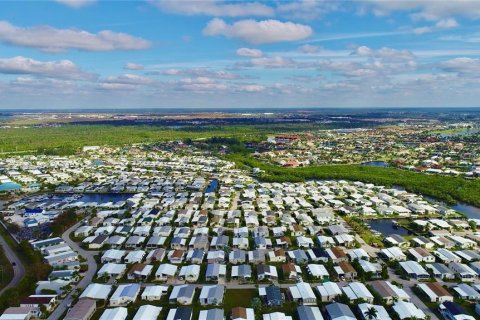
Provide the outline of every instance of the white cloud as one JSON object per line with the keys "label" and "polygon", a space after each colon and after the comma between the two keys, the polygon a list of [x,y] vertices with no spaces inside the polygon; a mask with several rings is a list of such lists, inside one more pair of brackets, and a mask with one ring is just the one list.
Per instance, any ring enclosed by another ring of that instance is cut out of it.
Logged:
{"label": "white cloud", "polygon": [[42,77],[76,80],[85,80],[92,81],[96,79],[97,75],[92,73],[88,73],[82,70],[70,60],[49,61],[43,62],[20,56],[17,57],[0,59],[0,73],[7,74],[27,74]]}
{"label": "white cloud", "polygon": [[241,78],[239,75],[229,72],[221,70],[212,70],[205,68],[200,68],[180,69],[172,68],[159,72],[150,72],[150,74],[158,75],[175,76],[179,76],[196,77],[217,79],[228,80],[233,80]]}
{"label": "white cloud", "polygon": [[263,56],[263,52],[261,50],[257,49],[243,48],[239,48],[238,50],[237,48],[236,54],[239,56],[249,57],[256,58]]}
{"label": "white cloud", "polygon": [[381,16],[387,15],[395,11],[402,11],[413,12],[411,15],[412,19],[417,20],[435,21],[456,16],[460,16],[472,19],[480,19],[480,1],[470,0],[418,0],[402,1],[368,0],[364,0],[363,4],[369,5],[373,6],[374,13]]}
{"label": "white cloud", "polygon": [[456,72],[464,74],[478,74],[480,71],[480,59],[469,58],[467,57],[460,57],[452,59],[439,63],[439,67],[443,70],[449,72]]}
{"label": "white cloud", "polygon": [[364,46],[360,46],[355,50],[354,54],[361,56],[367,56],[367,57],[383,59],[391,61],[407,61],[416,59],[415,55],[411,52],[407,50],[400,50],[384,47],[378,50],[374,50],[368,47]]}
{"label": "white cloud", "polygon": [[320,52],[321,48],[322,47],[314,45],[306,44],[298,48],[300,52],[308,54],[311,54]]}
{"label": "white cloud", "polygon": [[249,85],[245,85],[240,88],[242,90],[240,91],[251,92],[261,92],[265,90],[266,89],[265,86],[256,84],[251,84]]}
{"label": "white cloud", "polygon": [[342,1],[334,2],[336,1],[320,0],[297,0],[293,1],[280,1],[276,9],[277,13],[288,17],[294,19],[301,19],[308,20],[317,19],[332,11],[336,10],[341,2]]}
{"label": "white cloud", "polygon": [[57,2],[68,6],[76,9],[92,4],[96,2],[96,0],[54,0]]}
{"label": "white cloud", "polygon": [[71,49],[75,49],[85,51],[102,51],[125,50],[136,50],[149,48],[152,44],[147,40],[129,35],[125,33],[119,33],[108,30],[104,30],[97,33],[91,33],[86,31],[74,29],[57,29],[50,26],[20,27],[15,26],[6,21],[0,21],[0,42],[11,45],[34,48],[47,52],[63,52]]}
{"label": "white cloud", "polygon": [[436,23],[436,27],[443,29],[448,29],[455,28],[459,26],[458,22],[453,18],[448,18],[440,20]]}
{"label": "white cloud", "polygon": [[126,65],[125,63],[124,69],[129,70],[142,70],[144,69],[144,65],[135,63],[127,63]]}
{"label": "white cloud", "polygon": [[275,14],[274,9],[264,4],[257,2],[248,2],[244,1],[236,3],[226,3],[220,0],[197,1],[181,0],[153,0],[152,3],[157,7],[165,11],[185,15],[198,15],[234,17],[249,16],[262,16],[269,17]]}
{"label": "white cloud", "polygon": [[253,58],[246,62],[240,62],[235,65],[242,67],[253,67],[274,68],[286,68],[291,67],[293,68],[297,66],[297,63],[292,59],[279,56],[275,56],[273,57],[269,57]]}
{"label": "white cloud", "polygon": [[133,85],[148,85],[153,83],[155,81],[152,79],[147,77],[131,74],[122,74],[124,75],[116,76],[111,76],[105,79],[103,82],[108,83],[126,84]]}
{"label": "white cloud", "polygon": [[256,44],[269,43],[300,40],[309,37],[312,33],[312,28],[306,25],[298,24],[291,22],[283,22],[276,20],[268,20],[258,21],[251,19],[237,21],[230,25],[223,20],[216,17],[215,19],[211,20],[203,30],[203,33],[208,36],[222,35],[228,38],[237,38],[250,43]]}

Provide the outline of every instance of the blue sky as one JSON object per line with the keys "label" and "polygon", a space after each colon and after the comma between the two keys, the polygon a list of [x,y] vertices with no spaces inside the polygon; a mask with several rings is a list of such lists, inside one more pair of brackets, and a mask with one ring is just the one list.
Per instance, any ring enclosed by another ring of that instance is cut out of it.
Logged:
{"label": "blue sky", "polygon": [[480,1],[454,0],[420,0],[398,1],[374,0],[342,1],[311,0],[295,1],[164,1],[160,0],[142,1],[61,0],[57,1],[0,1],[0,108],[117,108],[176,107],[208,108],[307,107],[455,107],[478,106],[480,95],[478,83],[480,71]]}

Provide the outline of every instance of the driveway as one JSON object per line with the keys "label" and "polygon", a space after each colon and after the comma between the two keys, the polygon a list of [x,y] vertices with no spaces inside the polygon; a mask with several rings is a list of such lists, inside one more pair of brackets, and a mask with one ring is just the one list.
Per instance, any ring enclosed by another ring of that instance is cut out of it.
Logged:
{"label": "driveway", "polygon": [[49,316],[48,320],[59,320],[67,309],[69,304],[73,301],[72,294],[78,289],[84,289],[87,285],[91,283],[93,278],[97,271],[97,264],[93,256],[98,252],[87,251],[83,249],[75,242],[70,239],[70,234],[75,230],[81,225],[82,221],[79,222],[64,232],[62,235],[63,240],[75,251],[80,255],[87,260],[88,265],[88,269],[81,281],[78,283],[58,306],[53,313]]}

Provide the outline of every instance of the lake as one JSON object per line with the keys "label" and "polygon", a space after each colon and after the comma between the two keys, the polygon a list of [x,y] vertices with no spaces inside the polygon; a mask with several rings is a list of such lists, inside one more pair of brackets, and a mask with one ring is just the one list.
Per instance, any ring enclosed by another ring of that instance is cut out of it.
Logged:
{"label": "lake", "polygon": [[456,203],[458,204],[453,205],[451,208],[462,213],[469,218],[474,219],[480,219],[480,208],[474,206],[459,202]]}
{"label": "lake", "polygon": [[410,234],[409,231],[402,227],[401,226],[395,227],[394,226],[392,222],[394,220],[390,219],[373,219],[371,220],[365,220],[365,224],[366,223],[371,227],[372,231],[374,230],[379,232],[383,234],[385,236],[389,236],[393,234],[397,234],[403,236]]}
{"label": "lake", "polygon": [[363,162],[362,165],[374,167],[387,167],[390,165],[387,162],[383,161],[370,161],[366,162]]}

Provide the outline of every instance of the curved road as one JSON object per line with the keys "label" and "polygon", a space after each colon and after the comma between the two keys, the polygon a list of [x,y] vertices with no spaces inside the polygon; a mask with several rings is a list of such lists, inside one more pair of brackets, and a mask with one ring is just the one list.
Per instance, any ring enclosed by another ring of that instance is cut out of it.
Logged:
{"label": "curved road", "polygon": [[70,234],[80,226],[83,221],[82,220],[64,232],[62,235],[63,240],[75,251],[80,255],[87,260],[88,265],[88,269],[81,281],[74,287],[72,289],[70,292],[49,317],[48,320],[59,320],[67,309],[69,304],[73,301],[72,294],[78,289],[83,289],[89,284],[90,284],[97,270],[97,264],[94,257],[95,252],[87,251],[83,249],[75,242],[70,239]]}
{"label": "curved road", "polygon": [[[8,245],[3,236],[0,236],[0,244],[3,249],[5,255],[12,265],[14,275],[10,283],[1,290],[0,289],[0,294],[1,294],[8,289],[17,286],[25,274],[25,269],[21,261],[12,248]],[[1,225],[0,228],[4,228]]]}

